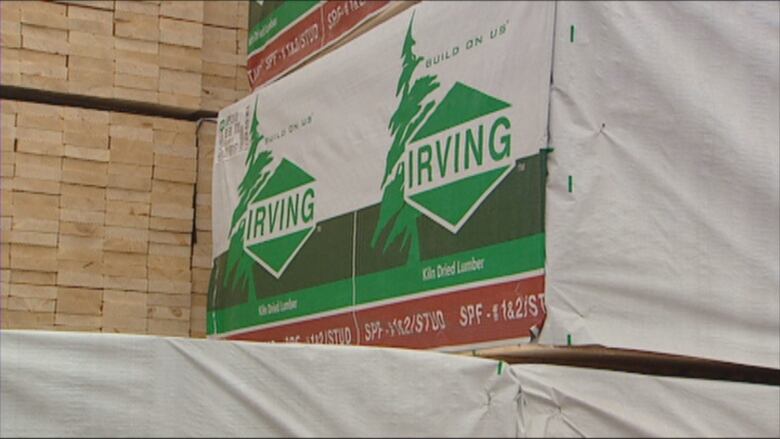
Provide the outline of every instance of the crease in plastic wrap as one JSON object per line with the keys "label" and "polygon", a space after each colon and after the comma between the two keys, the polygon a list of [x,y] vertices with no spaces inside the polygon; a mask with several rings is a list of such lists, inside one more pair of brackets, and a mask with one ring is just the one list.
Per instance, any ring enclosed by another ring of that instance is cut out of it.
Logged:
{"label": "crease in plastic wrap", "polygon": [[780,431],[780,387],[739,383],[663,377],[545,365],[508,365],[491,360],[430,352],[383,348],[259,343],[127,335],[32,331],[1,331],[0,336],[0,436],[49,437],[213,437],[314,436],[471,437],[684,436],[777,436]]}
{"label": "crease in plastic wrap", "polygon": [[639,374],[547,365],[523,365],[510,367],[510,372],[518,381],[521,388],[518,409],[519,435],[523,437],[778,437],[780,433],[780,387],[775,386],[683,378],[648,376]]}
{"label": "crease in plastic wrap", "polygon": [[405,436],[473,436],[514,437],[517,433],[515,418],[518,387],[508,372],[498,373],[496,361],[410,350],[314,345],[252,343],[126,335],[46,332],[42,331],[3,331],[0,335],[0,436],[106,437],[267,436]]}
{"label": "crease in plastic wrap", "polygon": [[551,344],[595,344],[687,355],[776,368],[780,367],[780,138],[779,128],[780,3],[774,2],[561,2],[557,4],[550,120],[551,146],[546,213],[547,247],[547,319],[539,342]]}

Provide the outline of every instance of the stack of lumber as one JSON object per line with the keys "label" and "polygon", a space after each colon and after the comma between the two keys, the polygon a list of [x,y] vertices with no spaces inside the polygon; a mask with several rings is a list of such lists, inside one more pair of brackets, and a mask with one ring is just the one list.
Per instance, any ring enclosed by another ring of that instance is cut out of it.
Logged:
{"label": "stack of lumber", "polygon": [[2,109],[2,246],[2,274],[2,327],[140,333],[186,336],[190,333],[192,235],[195,211],[193,203],[197,166],[196,123],[162,118],[6,100],[0,102]]}
{"label": "stack of lumber", "polygon": [[195,337],[205,337],[206,331],[207,298],[212,265],[212,241],[211,198],[213,159],[214,148],[216,137],[216,122],[204,122],[199,128],[197,133],[198,141],[198,167],[197,172],[195,208],[195,240],[192,246],[192,265],[191,272],[192,294],[191,321],[190,336]]}
{"label": "stack of lumber", "polygon": [[2,64],[2,84],[84,96],[107,98],[193,110],[217,111],[248,93],[249,87],[246,72],[246,53],[248,1],[156,1],[95,0],[91,1],[0,1]]}

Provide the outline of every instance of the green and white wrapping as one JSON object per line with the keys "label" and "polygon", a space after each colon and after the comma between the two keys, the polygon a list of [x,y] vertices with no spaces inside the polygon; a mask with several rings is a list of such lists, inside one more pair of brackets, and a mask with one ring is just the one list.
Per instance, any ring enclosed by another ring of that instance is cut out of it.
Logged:
{"label": "green and white wrapping", "polygon": [[249,81],[253,89],[279,77],[336,42],[389,5],[389,0],[267,0],[250,2],[249,34],[248,39],[247,68]]}
{"label": "green and white wrapping", "polygon": [[346,46],[220,112],[213,178],[213,244],[215,261],[209,294],[208,332],[214,336],[262,340],[452,348],[527,339],[531,328],[544,319],[544,192],[548,99],[554,5],[545,3],[512,3],[429,2],[416,5]]}

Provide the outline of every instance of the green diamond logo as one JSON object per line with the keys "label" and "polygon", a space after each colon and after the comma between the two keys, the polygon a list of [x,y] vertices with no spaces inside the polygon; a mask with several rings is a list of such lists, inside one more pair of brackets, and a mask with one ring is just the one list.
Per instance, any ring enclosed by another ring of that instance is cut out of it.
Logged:
{"label": "green diamond logo", "polygon": [[411,139],[403,157],[403,164],[405,168],[404,197],[407,203],[453,233],[457,232],[476,210],[481,203],[512,169],[511,140],[511,125],[507,112],[510,104],[481,92],[457,81]]}
{"label": "green diamond logo", "polygon": [[244,232],[244,251],[275,277],[279,278],[313,232],[316,225],[315,214],[315,179],[290,161],[283,159],[265,184],[251,200],[247,209]]}

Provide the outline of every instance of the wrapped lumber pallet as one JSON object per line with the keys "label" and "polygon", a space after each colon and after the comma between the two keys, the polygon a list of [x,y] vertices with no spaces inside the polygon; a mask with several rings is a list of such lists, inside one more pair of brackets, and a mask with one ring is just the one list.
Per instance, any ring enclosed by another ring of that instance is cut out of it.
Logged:
{"label": "wrapped lumber pallet", "polygon": [[252,89],[273,81],[322,56],[365,32],[370,30],[417,2],[413,0],[394,1],[382,0],[369,1],[345,0],[319,1],[315,0],[267,0],[263,2],[251,2],[249,12],[249,29],[246,54],[249,79]]}

